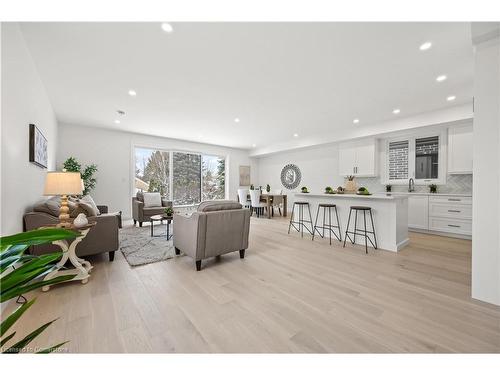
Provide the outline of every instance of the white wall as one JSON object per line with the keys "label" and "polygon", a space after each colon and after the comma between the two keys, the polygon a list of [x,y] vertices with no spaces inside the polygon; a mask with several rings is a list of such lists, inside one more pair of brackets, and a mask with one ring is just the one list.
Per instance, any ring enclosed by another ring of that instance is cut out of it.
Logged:
{"label": "white wall", "polygon": [[57,145],[57,122],[52,108],[36,69],[17,24],[13,23],[2,23],[1,41],[2,57],[1,107],[2,105],[1,123],[1,235],[11,234],[22,231],[22,216],[31,206],[42,198],[46,170],[39,167],[29,162],[29,124],[33,122],[37,126],[48,140],[48,170],[54,169],[55,165]]}
{"label": "white wall", "polygon": [[474,164],[473,221],[472,280],[472,297],[488,302],[500,305],[500,133],[500,49],[499,26],[488,28],[488,24],[473,24],[473,33],[476,42],[474,95],[475,99],[474,128],[474,147],[473,156]]}
{"label": "white wall", "polygon": [[239,165],[251,165],[252,180],[255,180],[257,175],[255,162],[251,161],[247,151],[184,141],[174,139],[164,138],[76,125],[59,124],[59,145],[57,163],[59,169],[68,157],[74,156],[83,164],[97,163],[98,168],[96,189],[91,193],[98,204],[107,204],[112,211],[122,210],[125,218],[131,218],[132,177],[133,173],[132,151],[133,145],[155,147],[168,150],[180,150],[227,156],[226,179],[228,186],[228,199],[236,199],[239,185]]}

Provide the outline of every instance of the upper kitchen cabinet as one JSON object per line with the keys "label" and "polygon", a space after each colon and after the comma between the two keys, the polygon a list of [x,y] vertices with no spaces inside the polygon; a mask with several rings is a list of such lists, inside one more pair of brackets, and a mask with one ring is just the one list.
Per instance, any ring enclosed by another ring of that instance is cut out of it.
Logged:
{"label": "upper kitchen cabinet", "polygon": [[472,158],[473,152],[473,132],[472,125],[465,125],[461,126],[457,126],[449,128],[448,135],[448,174],[472,174],[473,166]]}
{"label": "upper kitchen cabinet", "polygon": [[377,175],[377,140],[374,138],[352,142],[344,143],[339,146],[339,174],[342,176],[346,176],[351,175],[361,177],[372,177]]}

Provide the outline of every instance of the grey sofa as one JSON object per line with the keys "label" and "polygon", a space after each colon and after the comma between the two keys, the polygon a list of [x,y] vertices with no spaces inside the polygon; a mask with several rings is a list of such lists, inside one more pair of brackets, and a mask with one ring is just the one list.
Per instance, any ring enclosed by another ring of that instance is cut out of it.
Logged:
{"label": "grey sofa", "polygon": [[205,259],[222,255],[235,251],[239,251],[240,258],[244,259],[245,251],[248,247],[249,230],[250,222],[250,210],[242,207],[242,205],[234,201],[205,201],[200,204],[197,210],[191,216],[187,216],[180,214],[174,214],[174,233],[173,240],[176,254],[180,254],[181,251],[190,257],[195,260],[197,270],[201,270],[201,262]]}
{"label": "grey sofa", "polygon": [[[121,213],[108,213],[108,206],[97,206],[101,213],[96,216],[88,216],[89,222],[97,222],[96,226],[91,229],[83,241],[77,246],[76,251],[77,256],[83,257],[84,256],[98,254],[107,252],[109,256],[109,260],[113,262],[115,252],[119,247],[119,238],[118,231],[121,226]],[[57,224],[59,220],[58,216],[45,212],[39,212],[35,211],[26,213],[23,217],[23,227],[25,231],[36,229],[51,224]],[[59,246],[48,244],[50,245],[37,245],[31,247],[30,253],[36,255],[60,251],[61,250]]]}
{"label": "grey sofa", "polygon": [[172,207],[172,202],[162,198],[161,201],[162,206],[154,207],[144,207],[144,200],[142,192],[138,192],[136,197],[132,197],[132,213],[134,225],[138,222],[140,227],[142,227],[142,223],[150,221],[151,216],[158,215],[164,213],[165,208]]}

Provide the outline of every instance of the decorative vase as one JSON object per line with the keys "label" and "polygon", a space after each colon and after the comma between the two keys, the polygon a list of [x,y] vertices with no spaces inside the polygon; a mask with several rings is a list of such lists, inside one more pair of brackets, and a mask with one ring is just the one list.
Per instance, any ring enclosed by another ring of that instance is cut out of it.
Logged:
{"label": "decorative vase", "polygon": [[75,227],[79,228],[84,226],[88,224],[88,220],[85,214],[81,213],[74,219],[73,223]]}
{"label": "decorative vase", "polygon": [[357,185],[355,181],[353,180],[347,180],[345,184],[345,192],[348,193],[356,193],[357,189]]}

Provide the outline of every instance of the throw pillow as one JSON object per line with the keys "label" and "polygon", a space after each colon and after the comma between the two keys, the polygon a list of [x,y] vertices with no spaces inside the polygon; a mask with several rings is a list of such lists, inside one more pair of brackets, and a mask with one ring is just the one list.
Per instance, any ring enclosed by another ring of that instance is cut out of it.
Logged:
{"label": "throw pillow", "polygon": [[84,195],[79,201],[79,203],[84,203],[92,207],[93,212],[94,214],[90,216],[96,216],[100,214],[100,212],[97,206],[94,201],[90,195]]}
{"label": "throw pillow", "polygon": [[160,207],[162,206],[160,193],[156,192],[158,193],[143,193],[144,199],[144,208],[153,207]]}
{"label": "throw pillow", "polygon": [[136,195],[137,200],[142,201],[140,202],[144,202],[144,195],[142,194],[145,194],[141,191],[138,191]]}
{"label": "throw pillow", "polygon": [[38,212],[43,212],[57,217],[59,216],[60,202],[60,197],[56,196],[55,196],[37,204],[33,207],[33,211]]}

